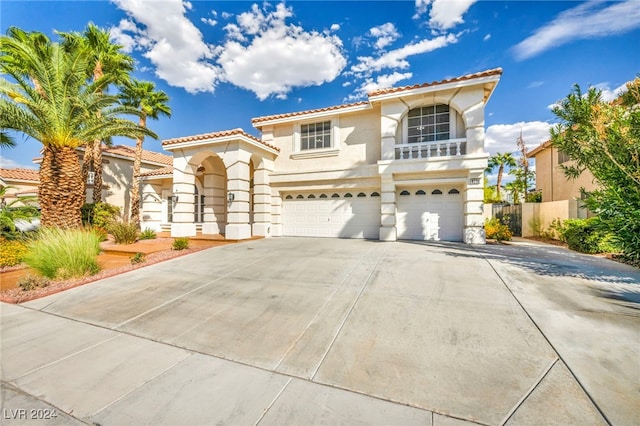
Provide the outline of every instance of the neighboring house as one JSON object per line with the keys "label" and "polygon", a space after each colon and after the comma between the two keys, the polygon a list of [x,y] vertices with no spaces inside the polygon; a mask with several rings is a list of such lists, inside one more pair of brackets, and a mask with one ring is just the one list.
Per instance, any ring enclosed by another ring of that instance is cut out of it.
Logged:
{"label": "neighboring house", "polygon": [[527,158],[535,158],[536,182],[536,191],[540,191],[542,195],[542,202],[570,200],[581,200],[581,195],[580,188],[584,188],[588,192],[598,189],[593,176],[587,169],[576,180],[568,179],[565,175],[561,165],[568,165],[573,164],[567,155],[552,146],[550,141],[547,141],[527,153]]}
{"label": "neighboring house", "polygon": [[[4,197],[0,202],[6,205],[14,201],[19,197],[37,197],[39,180],[39,171],[34,169],[18,168],[9,169],[7,168],[0,168],[0,186],[5,187],[10,186],[10,187]],[[19,202],[13,205],[15,206],[19,206],[23,204]]]}
{"label": "neighboring house", "polygon": [[430,83],[380,90],[369,94],[367,101],[305,111],[253,118],[252,123],[262,134],[260,140],[239,129],[164,140],[163,149],[173,152],[173,166],[143,173],[143,228],[170,229],[173,237],[223,233],[228,239],[244,239],[253,236],[313,236],[378,239],[388,241],[399,239],[464,241],[468,243],[484,243],[483,218],[483,175],[489,155],[485,150],[484,123],[485,107],[502,74],[501,68]]}

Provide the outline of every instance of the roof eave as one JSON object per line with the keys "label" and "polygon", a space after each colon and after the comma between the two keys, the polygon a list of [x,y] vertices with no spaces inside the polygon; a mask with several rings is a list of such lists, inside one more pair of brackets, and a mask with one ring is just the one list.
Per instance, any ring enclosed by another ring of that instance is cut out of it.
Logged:
{"label": "roof eave", "polygon": [[232,134],[228,135],[210,138],[207,138],[196,140],[165,144],[162,145],[164,150],[171,151],[176,149],[206,145],[241,141],[251,145],[274,155],[278,155],[279,151],[267,146],[244,135],[240,134]]}
{"label": "roof eave", "polygon": [[274,125],[299,121],[304,120],[311,120],[321,118],[325,118],[338,115],[356,112],[369,110],[373,108],[371,104],[369,103],[342,108],[337,108],[325,111],[307,112],[303,112],[285,117],[263,120],[252,122],[253,127],[259,130],[268,125]]}

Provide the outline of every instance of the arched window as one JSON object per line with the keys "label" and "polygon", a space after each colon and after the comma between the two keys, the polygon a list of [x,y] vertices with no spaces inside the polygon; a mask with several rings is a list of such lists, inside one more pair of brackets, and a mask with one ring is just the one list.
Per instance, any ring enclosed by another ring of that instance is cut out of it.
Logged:
{"label": "arched window", "polygon": [[431,192],[432,195],[441,195],[443,194],[441,190],[437,189],[436,189]]}
{"label": "arched window", "polygon": [[314,194],[309,194],[307,198],[311,199],[315,199],[316,198]]}
{"label": "arched window", "polygon": [[374,197],[378,197],[381,195],[377,192],[374,192],[369,196]]}
{"label": "arched window", "polygon": [[448,105],[439,104],[419,107],[409,111],[407,118],[408,143],[416,143],[446,140],[450,139],[450,111]]}
{"label": "arched window", "polygon": [[335,193],[330,197],[334,198],[338,198],[340,197],[339,194]]}
{"label": "arched window", "polygon": [[458,190],[454,188],[454,189],[449,190],[448,193],[449,194],[458,194],[460,193],[459,190]]}
{"label": "arched window", "polygon": [[400,196],[406,196],[410,195],[410,192],[406,190],[402,190],[404,191],[400,192]]}
{"label": "arched window", "polygon": [[292,195],[288,195],[284,198],[287,199],[293,199]]}
{"label": "arched window", "polygon": [[351,193],[347,193],[343,196],[346,198],[348,198],[353,197]]}
{"label": "arched window", "polygon": [[418,190],[416,193],[416,195],[424,195],[426,194],[424,190]]}
{"label": "arched window", "polygon": [[366,197],[366,194],[362,192],[358,193],[357,197]]}
{"label": "arched window", "polygon": [[301,196],[300,194],[296,196],[296,199],[303,199],[304,198],[302,194]]}
{"label": "arched window", "polygon": [[326,194],[322,194],[318,197],[322,199],[323,198],[327,198],[327,195]]}

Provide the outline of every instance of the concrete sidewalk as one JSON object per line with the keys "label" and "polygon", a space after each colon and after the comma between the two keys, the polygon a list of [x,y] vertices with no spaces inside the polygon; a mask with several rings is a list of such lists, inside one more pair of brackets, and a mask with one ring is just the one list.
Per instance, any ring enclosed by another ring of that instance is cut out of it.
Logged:
{"label": "concrete sidewalk", "polygon": [[[1,304],[3,411],[9,417],[31,407],[56,410],[59,425],[80,421],[104,425],[143,424],[437,424],[607,424],[599,410],[608,411],[607,403],[595,405],[563,356],[514,295],[496,270],[513,266],[492,252],[504,249],[494,246],[479,250],[457,244],[384,243],[356,240],[278,238],[214,248],[135,271],[18,306]],[[3,424],[23,423],[3,415]]]}

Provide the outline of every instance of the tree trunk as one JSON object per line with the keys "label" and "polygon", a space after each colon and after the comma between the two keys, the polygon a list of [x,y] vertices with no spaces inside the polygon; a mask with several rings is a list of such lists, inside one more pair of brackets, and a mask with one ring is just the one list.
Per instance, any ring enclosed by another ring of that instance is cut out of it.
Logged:
{"label": "tree trunk", "polygon": [[43,226],[56,226],[66,228],[75,228],[81,226],[81,213],[80,209],[83,204],[83,198],[81,194],[83,189],[81,168],[78,156],[74,148],[68,147],[54,148],[45,146],[43,159],[40,170],[39,200],[41,208],[41,221]]}
{"label": "tree trunk", "polygon": [[[143,148],[143,137],[136,139],[136,145],[134,162],[133,173],[133,179],[131,191],[131,212],[130,223],[134,223],[139,230],[140,228],[140,180],[139,176],[141,168],[141,160]],[[143,115],[140,119],[139,123],[141,127],[146,127],[146,117]]]}
{"label": "tree trunk", "polygon": [[94,141],[93,160],[94,178],[93,199],[93,203],[97,203],[102,202],[102,188],[103,184],[102,175],[102,142],[98,140]]}
{"label": "tree trunk", "polygon": [[496,197],[500,202],[501,198],[500,193],[501,187],[501,183],[504,170],[504,166],[500,166],[498,172],[496,190]]}
{"label": "tree trunk", "polygon": [[82,169],[82,174],[83,190],[82,194],[83,204],[86,203],[86,193],[88,177],[93,161],[93,142],[88,142],[86,143],[82,161],[81,171]]}

